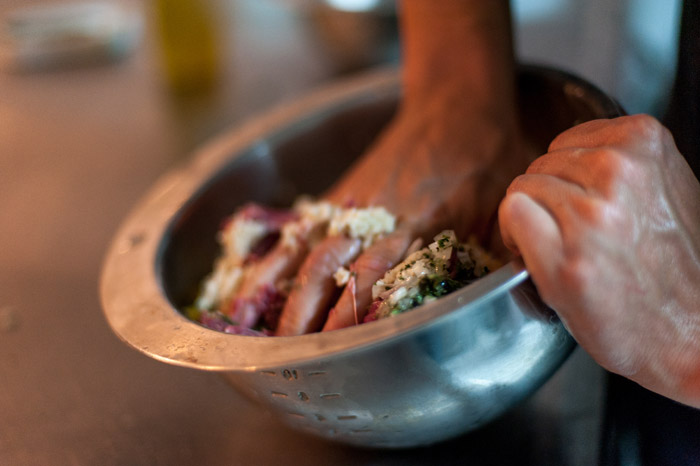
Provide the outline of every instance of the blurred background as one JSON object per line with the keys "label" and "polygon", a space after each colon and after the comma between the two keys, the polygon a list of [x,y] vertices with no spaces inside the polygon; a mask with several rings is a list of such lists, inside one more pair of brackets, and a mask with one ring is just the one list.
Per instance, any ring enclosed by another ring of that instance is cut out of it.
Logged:
{"label": "blurred background", "polygon": [[[231,391],[220,378],[160,364],[132,351],[114,337],[103,319],[97,294],[101,262],[110,240],[121,220],[159,175],[188,159],[201,144],[254,115],[327,83],[379,66],[391,66],[400,63],[395,2],[379,0],[129,0],[82,4],[57,1],[0,0],[0,305],[0,465],[277,464],[461,464],[468,458],[475,464],[598,464],[602,427],[604,376],[585,354],[577,351],[561,372],[526,405],[486,432],[418,452],[370,452],[338,447],[291,433]],[[512,0],[518,56],[523,61],[552,65],[584,77],[618,99],[629,113],[648,112],[661,117],[666,107],[675,71],[681,0]],[[513,453],[506,453],[493,435],[505,433],[512,439]],[[537,410],[539,425],[527,433],[519,429]]]}

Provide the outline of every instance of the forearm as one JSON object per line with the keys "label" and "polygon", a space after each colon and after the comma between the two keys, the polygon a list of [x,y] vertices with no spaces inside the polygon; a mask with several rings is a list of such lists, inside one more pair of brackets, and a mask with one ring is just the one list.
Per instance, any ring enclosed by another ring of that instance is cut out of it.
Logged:
{"label": "forearm", "polygon": [[467,103],[474,108],[491,107],[495,104],[512,106],[514,95],[514,64],[509,5],[507,0],[490,1],[478,0],[401,0],[400,8],[403,48],[403,77],[407,101],[443,97]]}

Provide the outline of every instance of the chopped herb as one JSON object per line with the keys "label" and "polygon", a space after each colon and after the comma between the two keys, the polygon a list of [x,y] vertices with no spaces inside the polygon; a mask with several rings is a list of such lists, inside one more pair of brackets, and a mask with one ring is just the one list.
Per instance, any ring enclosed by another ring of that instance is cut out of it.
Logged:
{"label": "chopped herb", "polygon": [[424,297],[432,296],[436,298],[447,294],[458,289],[464,284],[459,281],[448,277],[443,277],[439,275],[432,275],[422,279],[419,283],[419,288],[420,294]]}
{"label": "chopped herb", "polygon": [[198,321],[200,317],[201,313],[200,309],[194,306],[190,306],[186,308],[185,307],[184,313],[187,318],[194,321]]}
{"label": "chopped herb", "polygon": [[[386,291],[406,287],[406,293],[391,306],[388,301],[383,302],[381,310],[376,312],[377,318],[381,318],[402,313],[453,292],[471,283],[480,277],[489,273],[489,269],[482,264],[476,265],[477,260],[470,257],[468,246],[461,244],[451,236],[445,235],[438,238],[427,248],[414,257],[420,258],[407,263],[403,263],[393,270],[395,283],[388,285],[382,282]],[[445,251],[449,248],[454,248],[450,257],[437,257],[436,251]],[[416,265],[420,263],[420,271],[409,276],[407,271]],[[457,255],[457,252],[465,253]]]}

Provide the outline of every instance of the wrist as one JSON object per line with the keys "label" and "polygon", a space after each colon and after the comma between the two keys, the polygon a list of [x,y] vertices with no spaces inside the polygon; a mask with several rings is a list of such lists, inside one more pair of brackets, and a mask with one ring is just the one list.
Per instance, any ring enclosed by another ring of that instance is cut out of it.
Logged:
{"label": "wrist", "polygon": [[630,378],[649,389],[674,400],[700,409],[700,340],[697,335],[700,321],[697,305],[700,300],[700,291],[696,288],[700,280],[700,270],[696,265],[692,266],[682,260],[670,260],[674,265],[673,270],[664,272],[671,283],[658,293],[659,298],[651,308],[658,313],[660,318],[654,327],[654,331],[642,338],[647,344],[636,349],[642,358],[640,362],[642,370],[636,373],[630,374]]}
{"label": "wrist", "polygon": [[425,95],[440,91],[453,97],[461,97],[475,103],[487,103],[495,99],[511,102],[514,95],[514,62],[511,35],[510,15],[507,1],[487,2],[480,0],[404,0],[401,4],[402,37],[403,47],[403,74],[406,99],[422,99]]}

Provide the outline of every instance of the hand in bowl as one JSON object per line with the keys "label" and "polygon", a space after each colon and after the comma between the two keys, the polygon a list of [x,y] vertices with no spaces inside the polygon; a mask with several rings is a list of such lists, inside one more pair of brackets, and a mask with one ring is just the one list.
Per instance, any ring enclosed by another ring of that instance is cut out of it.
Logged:
{"label": "hand in bowl", "polygon": [[[384,206],[399,217],[397,231],[381,240],[362,253],[347,254],[352,248],[345,242],[330,238],[316,248],[302,265],[277,329],[277,335],[295,335],[319,330],[328,308],[333,307],[323,329],[329,330],[362,322],[366,308],[371,302],[371,286],[390,268],[400,261],[413,239],[418,237],[428,240],[445,228],[454,229],[461,238],[474,232],[483,240],[488,240],[494,223],[497,207],[513,177],[525,170],[528,160],[519,139],[513,107],[503,107],[502,118],[489,120],[487,113],[454,99],[444,99],[441,103],[434,99],[425,105],[405,106],[377,143],[329,193],[327,199],[340,205],[371,206]],[[333,268],[353,262],[354,277],[337,302],[333,304],[335,285],[332,278]]]}
{"label": "hand in bowl", "polygon": [[[401,258],[415,237],[429,238],[446,228],[453,229],[462,238],[468,233],[475,233],[484,241],[491,233],[498,204],[512,178],[526,168],[529,158],[519,135],[515,103],[514,68],[508,1],[484,2],[480,0],[407,0],[401,3],[403,96],[400,110],[390,126],[374,146],[326,196],[330,201],[362,207],[383,206],[400,218],[398,230],[361,253],[357,242],[330,238],[312,249],[300,268],[282,313],[276,335],[296,335],[319,330],[329,308],[333,308],[324,328],[331,329],[362,321],[362,313],[370,301],[370,286]],[[338,301],[334,303],[336,287],[331,273],[339,266],[354,263],[355,274]],[[275,259],[285,264],[295,263],[282,255]],[[287,270],[281,264],[275,270]]]}
{"label": "hand in bowl", "polygon": [[512,178],[527,167],[528,157],[519,135],[515,102],[514,70],[508,2],[487,3],[480,0],[405,0],[399,9],[402,29],[403,75],[403,99],[399,113],[377,143],[328,194],[327,198],[341,204],[350,203],[360,207],[382,205],[400,218],[397,233],[380,241],[357,258],[354,268],[355,276],[334,306],[332,277],[322,275],[344,259],[351,263],[356,257],[346,257],[347,245],[324,243],[312,252],[302,267],[279,323],[277,335],[294,335],[317,330],[328,307],[332,308],[324,329],[332,329],[362,321],[364,310],[370,302],[371,285],[400,260],[414,237],[428,239],[446,228],[453,229],[461,237],[474,232],[483,240],[491,233],[498,204]]}

